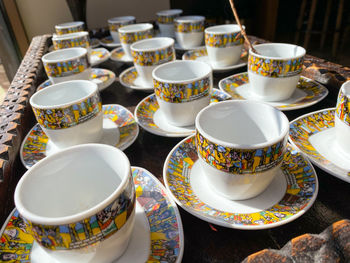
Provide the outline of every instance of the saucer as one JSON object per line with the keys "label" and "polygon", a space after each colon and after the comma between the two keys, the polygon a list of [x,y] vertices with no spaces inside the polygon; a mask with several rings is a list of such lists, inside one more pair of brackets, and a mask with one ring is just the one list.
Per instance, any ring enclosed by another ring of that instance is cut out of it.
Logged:
{"label": "saucer", "polygon": [[[92,68],[91,71],[91,81],[95,82],[98,85],[99,91],[102,91],[108,87],[114,82],[116,77],[115,76],[114,72],[111,71],[106,69],[98,68]],[[51,80],[46,80],[45,82],[41,83],[38,87],[36,91],[38,91],[51,85],[53,85],[52,84]]]}
{"label": "saucer", "polygon": [[135,67],[130,67],[122,72],[119,76],[119,80],[122,85],[128,88],[130,88],[136,90],[147,92],[152,92],[155,90],[154,89],[153,85],[149,87],[145,87],[142,80],[141,79],[138,75],[137,71]]}
{"label": "saucer", "polygon": [[[113,263],[136,262],[181,262],[184,249],[184,240],[182,224],[179,212],[176,205],[169,196],[165,188],[158,179],[145,169],[137,167],[131,167],[136,191],[136,203],[135,224],[128,247],[122,256]],[[0,233],[0,255],[6,255],[15,262],[24,263],[31,262],[31,258],[36,258],[41,262],[51,262],[55,263],[42,248],[37,245],[16,209],[14,209],[9,216],[3,226]]]}
{"label": "saucer", "polygon": [[105,37],[101,39],[100,40],[100,44],[106,47],[110,48],[114,48],[122,45],[121,44],[120,42],[114,42],[113,38],[110,36],[106,36],[108,37]]}
{"label": "saucer", "polygon": [[[305,77],[301,76],[298,83],[297,88],[290,98],[288,99],[276,102],[264,102],[279,109],[285,111],[298,109],[307,107],[315,104],[325,98],[328,94],[327,88],[317,82]],[[231,95],[233,99],[240,100],[255,100],[259,101],[249,90],[249,85],[248,72],[233,75],[221,80],[219,83],[219,88],[224,91]]]}
{"label": "saucer", "polygon": [[125,53],[122,47],[117,47],[111,51],[111,55],[110,59],[117,62],[128,63],[132,64],[133,62],[133,60],[128,58],[125,54]]}
{"label": "saucer", "polygon": [[[159,107],[155,94],[152,94],[145,98],[136,106],[134,115],[137,122],[142,128],[151,133],[157,135],[168,137],[185,137],[190,135],[194,133],[195,129],[194,124],[189,126],[181,127],[175,126],[168,123],[166,119]],[[226,100],[231,99],[230,95],[224,92],[217,89],[213,89],[211,96],[211,103],[213,103]]]}
{"label": "saucer", "polygon": [[318,191],[318,182],[316,174],[312,165],[306,158],[292,146],[288,145],[282,166],[279,172],[265,191],[256,197],[247,200],[233,201],[225,198],[213,191],[208,184],[205,176],[199,162],[195,144],[195,137],[191,136],[179,142],[169,154],[165,162],[163,172],[163,176],[165,184],[171,195],[178,205],[193,215],[205,221],[225,227],[232,228],[250,230],[273,228],[290,222],[304,214],[312,205],[316,199]]}
{"label": "saucer", "polygon": [[228,66],[220,67],[211,65],[211,63],[210,63],[206,48],[204,47],[200,47],[202,48],[195,50],[186,51],[182,57],[182,60],[194,60],[206,62],[212,66],[213,71],[216,72],[223,72],[239,68],[247,65],[247,52],[243,51],[241,55],[241,58],[237,64]]}
{"label": "saucer", "polygon": [[100,46],[100,42],[99,39],[95,38],[91,38],[90,41],[90,47],[93,48],[98,48],[96,47]]}
{"label": "saucer", "polygon": [[350,155],[341,151],[335,141],[335,135],[334,120],[335,108],[330,108],[306,114],[294,120],[290,123],[290,127],[289,138],[290,142],[303,152],[316,166],[330,174],[346,182],[350,183]]}
{"label": "saucer", "polygon": [[90,62],[92,66],[95,66],[101,63],[106,61],[110,58],[111,54],[110,53],[107,49],[103,48],[94,48],[96,49],[92,49],[89,54],[90,54]]}
{"label": "saucer", "polygon": [[[139,128],[131,112],[122,106],[114,104],[103,105],[103,137],[100,143],[102,143],[115,146],[121,150],[124,150],[132,144],[137,138],[139,132]],[[59,150],[50,140],[41,128],[38,122],[29,132],[23,141],[21,146],[20,155],[21,160],[24,166],[28,169],[36,163],[47,156]]]}
{"label": "saucer", "polygon": [[197,47],[185,48],[181,47],[179,43],[177,42],[175,42],[174,46],[175,50],[179,51],[183,51],[183,52],[187,51],[196,50],[200,50],[204,48],[205,50],[205,46],[202,45]]}

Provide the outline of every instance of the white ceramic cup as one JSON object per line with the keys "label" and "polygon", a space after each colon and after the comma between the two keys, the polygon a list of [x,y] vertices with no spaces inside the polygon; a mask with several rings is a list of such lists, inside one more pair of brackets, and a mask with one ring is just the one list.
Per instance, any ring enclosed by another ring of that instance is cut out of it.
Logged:
{"label": "white ceramic cup", "polygon": [[192,48],[197,47],[202,45],[204,36],[204,31],[205,17],[201,16],[182,16],[175,19],[174,22],[175,36],[178,43],[182,48]]}
{"label": "white ceramic cup", "polygon": [[198,61],[174,61],[159,66],[155,68],[152,74],[154,82],[154,87],[156,96],[160,109],[170,124],[177,126],[184,126],[193,125],[198,112],[210,103],[210,94],[212,89],[213,83],[212,69],[207,63]]}
{"label": "white ceramic cup", "polygon": [[175,38],[174,25],[174,19],[178,17],[182,14],[183,10],[179,9],[171,9],[169,10],[165,10],[157,12],[157,21],[161,35],[161,36]]}
{"label": "white ceramic cup", "polygon": [[57,35],[61,35],[78,32],[83,31],[84,31],[84,22],[80,21],[73,21],[75,22],[70,22],[59,24],[55,26],[56,33]]}
{"label": "white ceramic cup", "polygon": [[304,57],[306,53],[305,48],[291,44],[277,43],[268,43],[256,45],[254,47],[258,53],[254,53],[251,49],[249,50],[248,67],[248,72],[250,92],[259,100],[266,101],[278,101],[288,99],[294,92],[301,74]]}
{"label": "white ceramic cup", "polygon": [[226,101],[207,106],[203,110],[198,113],[195,123],[196,129],[196,145],[200,163],[209,185],[217,192],[228,199],[235,200],[241,200],[251,198],[257,196],[266,189],[280,169],[287,143],[289,127],[289,123],[288,119],[282,112],[275,108],[262,102],[246,101]]}
{"label": "white ceramic cup", "polygon": [[129,25],[122,27],[118,29],[120,41],[123,49],[127,58],[131,60],[132,60],[132,57],[130,47],[134,42],[153,37],[153,25],[149,23],[141,23],[139,24]]}
{"label": "white ceramic cup", "polygon": [[230,66],[238,63],[240,59],[244,41],[244,39],[241,33],[239,25],[234,24],[226,24],[205,28],[205,42],[206,48],[210,62],[214,67],[221,67]]}
{"label": "white ceramic cup", "polygon": [[152,74],[153,70],[159,65],[175,60],[176,56],[174,46],[174,39],[166,37],[160,37],[158,38],[154,38],[138,41],[134,43],[130,47],[135,67],[145,87],[153,87],[153,83]]}
{"label": "white ceramic cup", "polygon": [[103,115],[101,101],[97,84],[90,81],[82,80],[74,80],[52,85],[35,93],[30,99],[30,103],[39,124],[45,133],[50,139],[52,143],[60,149],[79,144],[99,142],[102,138],[103,126]]}
{"label": "white ceramic cup", "polygon": [[137,19],[133,16],[118,16],[120,17],[116,17],[108,19],[109,30],[114,42],[116,43],[120,43],[119,35],[118,30],[121,27],[132,24],[135,24],[136,20]]}
{"label": "white ceramic cup", "polygon": [[86,48],[89,52],[91,51],[89,33],[85,31],[80,31],[82,32],[78,32],[61,35],[54,35],[52,38],[53,45],[55,50],[63,49],[67,48],[78,47]]}
{"label": "white ceramic cup", "polygon": [[336,136],[335,140],[340,150],[346,154],[350,156],[350,99],[350,81],[346,81],[348,82],[343,83],[339,91],[335,115],[335,132]]}
{"label": "white ceramic cup", "polygon": [[46,54],[42,57],[42,61],[47,75],[52,83],[56,84],[62,82],[72,80],[89,80],[91,76],[91,66],[89,61],[88,52],[85,48],[78,47],[76,48],[71,48],[63,49],[51,52]]}
{"label": "white ceramic cup", "polygon": [[[126,249],[133,229],[135,216],[135,192],[129,160],[123,152],[114,147],[101,144],[86,144],[76,146],[66,149],[47,157],[30,168],[22,177],[16,187],[14,197],[16,207],[33,234],[36,243],[40,245],[39,249],[49,254],[55,262],[114,262]],[[37,249],[31,252],[31,262],[41,262],[36,253],[40,253]]]}

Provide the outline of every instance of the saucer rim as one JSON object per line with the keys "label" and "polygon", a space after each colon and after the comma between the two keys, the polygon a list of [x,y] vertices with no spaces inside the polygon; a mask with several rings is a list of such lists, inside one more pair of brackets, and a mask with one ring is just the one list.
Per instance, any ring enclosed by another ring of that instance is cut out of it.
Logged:
{"label": "saucer rim", "polygon": [[110,43],[107,44],[102,41],[103,39],[108,38],[109,38],[109,37],[113,39],[111,35],[107,36],[106,36],[100,39],[99,38],[100,44],[101,45],[108,48],[114,48],[122,45],[120,44],[122,43],[118,43],[114,42]]}
{"label": "saucer rim", "polygon": [[98,65],[110,59],[111,55],[110,50],[109,52],[106,48],[102,47],[96,47],[98,48],[94,48],[90,51],[103,50],[103,52],[106,52],[107,56],[103,58],[98,60],[94,63],[91,63],[91,67],[97,66]]}
{"label": "saucer rim", "polygon": [[[186,211],[191,214],[204,221],[217,225],[224,227],[235,229],[246,230],[260,230],[269,229],[281,226],[291,222],[295,220],[307,212],[313,205],[316,200],[318,195],[319,187],[318,177],[316,172],[312,164],[309,159],[304,156],[302,152],[295,148],[308,163],[312,169],[313,173],[315,176],[315,190],[312,197],[307,205],[296,214],[284,220],[270,224],[258,225],[248,226],[250,225],[238,225],[232,224],[222,221],[218,221],[210,217],[203,216],[205,215],[188,207],[178,200],[170,189],[170,187],[167,179],[166,172],[168,167],[169,161],[173,153],[177,148],[188,140],[194,138],[196,135],[191,135],[182,140],[174,146],[167,156],[164,162],[163,171],[163,179],[165,186],[168,190],[176,203],[178,205]],[[281,174],[285,177],[284,173]]]}
{"label": "saucer rim", "polygon": [[[328,161],[335,166],[341,170],[345,172],[343,175],[335,172],[326,166],[323,165],[313,158],[308,154],[298,147],[291,138],[290,134],[289,132],[288,140],[290,143],[312,162],[312,163],[325,172],[330,174],[335,177],[345,182],[350,183],[350,171],[342,168],[338,166],[329,160],[327,159],[322,155],[315,149],[315,152],[324,159]],[[291,124],[296,122],[309,116],[316,114],[320,112],[328,111],[332,111],[335,112],[336,108],[334,107],[330,107],[332,108],[327,108],[308,113],[305,114],[296,118],[290,122],[290,126],[292,125]],[[329,129],[331,127],[327,127],[325,130]],[[308,137],[308,142],[309,140],[309,135]]]}
{"label": "saucer rim", "polygon": [[[102,107],[102,112],[103,110],[103,106],[107,106],[105,107],[111,106],[115,106],[124,108],[125,110],[133,116],[136,124],[136,134],[129,143],[128,143],[124,146],[120,148],[117,147],[119,150],[124,151],[134,143],[138,137],[140,129],[139,127],[139,123],[137,122],[135,117],[132,112],[125,107],[119,104],[103,104]],[[23,153],[23,149],[24,145],[32,131],[34,127],[36,127],[38,124],[40,127],[39,123],[36,122],[28,132],[24,138],[20,146],[19,154],[21,162],[25,169],[29,169],[33,166],[30,166],[26,165],[25,161],[24,161],[22,153]],[[115,145],[112,146],[116,147]],[[45,155],[44,159],[46,157]],[[119,131],[119,126],[118,129]]]}
{"label": "saucer rim", "polygon": [[135,66],[131,66],[120,73],[119,77],[119,81],[124,87],[132,89],[137,91],[150,92],[154,91],[154,90],[153,86],[152,88],[147,87],[147,88],[139,86],[133,85],[135,84],[129,85],[123,81],[123,76],[134,69],[136,70]]}
{"label": "saucer rim", "polygon": [[120,46],[118,47],[117,47],[110,51],[110,60],[114,61],[115,62],[123,63],[128,64],[133,64],[133,60],[121,60],[114,58],[113,58],[112,54],[118,50],[120,49],[124,49],[122,48],[124,47]]}
{"label": "saucer rim", "polygon": [[[90,45],[92,49],[99,47],[101,44],[99,39],[94,37],[92,38],[90,38]],[[98,42],[94,45],[92,45],[92,43],[93,39],[95,42]]]}
{"label": "saucer rim", "polygon": [[[324,99],[328,96],[329,92],[329,90],[322,84],[314,80],[304,76],[300,76],[300,78],[302,78],[312,82],[318,85],[318,87],[323,89],[324,93],[324,95],[316,100],[312,100],[308,102],[301,105],[293,106],[290,107],[291,104],[286,104],[278,106],[271,105],[271,103],[267,101],[262,103],[265,103],[277,108],[278,109],[282,111],[287,111],[300,109],[312,106],[312,105],[316,104]],[[246,72],[243,72],[231,75],[220,80],[218,84],[219,89],[228,93],[223,87],[222,83],[226,80],[239,75],[248,74],[248,71],[244,71]],[[249,84],[249,82],[243,84],[236,87],[237,88],[240,86]],[[238,99],[232,98],[234,99],[232,100],[240,100]],[[248,99],[242,99],[245,100],[250,100]],[[294,104],[296,103],[291,103]]]}

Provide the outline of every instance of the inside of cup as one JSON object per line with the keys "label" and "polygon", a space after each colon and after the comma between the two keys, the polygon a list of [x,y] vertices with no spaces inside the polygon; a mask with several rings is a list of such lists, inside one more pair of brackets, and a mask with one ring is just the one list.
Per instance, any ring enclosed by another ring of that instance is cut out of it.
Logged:
{"label": "inside of cup", "polygon": [[122,159],[120,152],[103,147],[84,147],[57,155],[42,165],[33,170],[29,180],[25,180],[21,186],[20,199],[28,211],[38,216],[52,218],[57,218],[75,215],[90,209],[102,202],[117,190],[124,178],[129,175],[128,169],[130,168],[123,157]]}
{"label": "inside of cup", "polygon": [[183,11],[180,9],[171,9],[169,10],[164,10],[157,13],[157,15],[162,16],[171,16],[181,14]]}
{"label": "inside of cup", "polygon": [[135,17],[133,16],[119,16],[121,17],[116,17],[108,19],[108,22],[113,23],[128,21],[131,21],[135,19]]}
{"label": "inside of cup", "polygon": [[172,45],[173,43],[174,45],[174,40],[170,38],[164,37],[160,37],[158,38],[152,38],[144,40],[138,41],[132,44],[131,49],[134,50],[139,51],[143,51],[159,49],[167,47]]}
{"label": "inside of cup", "polygon": [[79,26],[84,24],[84,22],[80,21],[72,21],[74,22],[70,22],[62,23],[55,26],[58,28],[67,28],[72,27]]}
{"label": "inside of cup", "polygon": [[246,148],[253,145],[263,144],[275,140],[279,137],[281,138],[289,130],[289,124],[288,120],[282,112],[268,105],[260,103],[248,102],[249,103],[233,102],[228,103],[219,103],[206,108],[197,117],[196,126],[201,133],[210,140],[213,138],[228,144],[233,144]]}
{"label": "inside of cup", "polygon": [[302,47],[296,45],[288,44],[276,43],[272,43],[270,44],[263,44],[254,46],[259,55],[273,58],[288,59],[286,58],[300,57],[304,55],[305,55],[305,49]]}
{"label": "inside of cup", "polygon": [[343,84],[341,90],[342,88],[342,91],[344,94],[345,95],[348,97],[350,97],[350,81],[347,81],[347,82]]}
{"label": "inside of cup", "polygon": [[205,19],[205,17],[201,16],[182,16],[175,19],[177,20],[175,21],[180,22],[193,22],[204,21]]}
{"label": "inside of cup", "polygon": [[126,33],[133,33],[135,32],[149,30],[153,28],[153,25],[148,23],[140,23],[142,24],[137,24],[129,25],[119,28],[119,32]]}
{"label": "inside of cup", "polygon": [[53,40],[60,40],[73,39],[85,36],[88,36],[88,32],[84,31],[79,32],[72,33],[61,35],[57,35],[53,36]]}
{"label": "inside of cup", "polygon": [[79,47],[75,47],[77,48],[71,48],[63,49],[55,51],[49,53],[44,55],[42,58],[43,61],[49,63],[55,63],[74,59],[82,56],[86,54],[87,54],[87,49]]}
{"label": "inside of cup", "polygon": [[226,25],[222,25],[210,27],[205,29],[206,34],[207,33],[214,34],[220,34],[229,33],[238,32],[240,31],[240,27],[237,25],[233,24],[230,24]]}
{"label": "inside of cup", "polygon": [[193,61],[176,61],[174,62],[166,63],[156,68],[153,72],[153,76],[157,79],[161,81],[187,82],[196,79],[201,78],[211,73],[211,67],[207,64],[203,62]]}

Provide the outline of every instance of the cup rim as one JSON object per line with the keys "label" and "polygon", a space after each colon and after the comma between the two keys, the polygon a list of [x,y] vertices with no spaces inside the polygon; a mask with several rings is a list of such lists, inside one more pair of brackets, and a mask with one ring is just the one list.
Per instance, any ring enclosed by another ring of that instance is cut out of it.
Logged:
{"label": "cup rim", "polygon": [[[71,48],[67,48],[61,49],[54,51],[50,52],[46,54],[42,57],[42,61],[45,63],[56,63],[68,61],[77,59],[86,55],[87,55],[88,51],[86,48],[78,47],[73,47]],[[72,51],[75,50],[80,54],[75,55],[65,59],[58,59],[60,58],[54,59],[49,59],[48,57],[52,56],[57,55],[60,53],[64,53],[68,51]]]}
{"label": "cup rim", "polygon": [[[254,101],[238,101],[232,100],[230,101],[225,101],[218,103],[211,104],[202,109],[197,115],[195,121],[195,127],[198,132],[210,141],[218,145],[223,145],[221,146],[237,149],[247,150],[264,148],[275,144],[281,141],[288,135],[289,131],[289,121],[285,114],[281,111],[272,106],[265,103]],[[265,142],[252,145],[248,145],[235,143],[230,143],[213,137],[207,133],[203,130],[200,124],[200,119],[203,113],[213,108],[223,107],[227,104],[253,104],[258,105],[261,107],[272,108],[274,111],[279,113],[281,117],[283,126],[280,135],[272,139]]]}
{"label": "cup rim", "polygon": [[181,16],[174,19],[174,21],[182,23],[197,22],[205,21],[205,17],[204,16],[196,15],[193,15],[189,16]]}
{"label": "cup rim", "polygon": [[106,21],[109,22],[107,23],[114,24],[118,22],[132,21],[136,19],[135,18],[134,16],[119,16],[117,17],[110,18]]}
{"label": "cup rim", "polygon": [[166,10],[159,11],[155,14],[158,16],[163,16],[170,17],[174,15],[182,14],[183,12],[183,10],[181,9],[168,9]]}
{"label": "cup rim", "polygon": [[[155,68],[152,72],[152,78],[158,81],[167,83],[180,84],[185,84],[200,80],[209,76],[212,74],[212,69],[210,65],[206,63],[201,61],[185,60],[177,60],[169,62],[160,65]],[[206,73],[199,77],[190,79],[182,80],[166,80],[157,76],[156,75],[158,70],[164,67],[168,67],[173,65],[175,64],[195,64],[200,65],[205,67],[207,71]]]}
{"label": "cup rim", "polygon": [[[340,93],[341,91],[343,95],[347,97],[350,97],[350,80],[349,80],[347,81],[346,81],[342,84],[340,89],[339,92]],[[347,91],[346,93],[345,89],[349,89],[348,93]]]}
{"label": "cup rim", "polygon": [[52,40],[64,40],[73,39],[81,37],[87,36],[90,34],[86,31],[80,31],[78,32],[70,33],[62,35],[58,35],[56,34],[52,36]]}
{"label": "cup rim", "polygon": [[[127,25],[119,28],[118,31],[118,32],[123,33],[131,33],[142,32],[147,31],[153,29],[153,25],[150,23],[136,23],[138,24]],[[139,28],[137,29],[135,28],[140,26],[145,26],[145,28],[141,29]],[[134,28],[136,29],[133,29]]]}
{"label": "cup rim", "polygon": [[[222,35],[234,33],[240,32],[240,28],[238,24],[221,24],[223,25],[218,25],[205,28],[205,33],[218,35]],[[213,30],[224,27],[233,27],[231,26],[237,27],[237,30],[229,30],[226,32],[211,32],[209,31]],[[245,31],[245,27],[243,24],[242,26]]]}
{"label": "cup rim", "polygon": [[266,43],[262,44],[254,45],[254,47],[265,46],[283,46],[296,47],[301,49],[302,53],[302,54],[298,56],[284,57],[283,58],[279,57],[267,56],[258,54],[254,52],[253,52],[251,48],[249,50],[249,54],[251,54],[257,57],[264,59],[284,60],[296,59],[305,56],[306,52],[306,50],[302,47],[297,45],[286,43]]}
{"label": "cup rim", "polygon": [[[173,46],[175,42],[174,39],[167,37],[154,37],[156,38],[151,38],[138,41],[137,41],[132,44],[131,43],[130,49],[134,51],[149,52],[167,48]],[[160,47],[148,48],[139,48],[136,46],[141,45],[144,43],[155,41],[156,40],[164,40],[165,44]]]}
{"label": "cup rim", "polygon": [[71,22],[67,22],[56,25],[55,24],[55,28],[60,29],[64,29],[78,26],[82,25],[83,27],[84,23],[83,21],[73,21]]}
{"label": "cup rim", "polygon": [[[19,181],[16,187],[14,195],[14,199],[16,207],[21,215],[26,219],[30,221],[38,224],[47,225],[62,225],[74,223],[90,217],[94,215],[109,205],[124,189],[129,179],[131,169],[130,162],[124,152],[113,146],[103,144],[93,143],[83,144],[69,147],[51,155],[47,157],[41,161],[33,165],[22,177]],[[119,152],[120,158],[122,158],[126,165],[126,170],[119,186],[104,200],[92,207],[86,210],[76,214],[62,217],[46,217],[38,215],[26,209],[23,204],[20,192],[23,188],[23,184],[33,176],[32,174],[39,169],[48,162],[50,162],[59,156],[65,155],[70,152],[77,151],[81,149],[86,149],[86,148],[91,150],[91,148],[102,148]]]}
{"label": "cup rim", "polygon": [[[91,81],[87,80],[69,80],[71,81],[66,81],[48,86],[44,89],[38,91],[31,96],[30,101],[29,99],[30,104],[33,108],[46,110],[48,109],[65,108],[76,103],[80,101],[83,101],[94,95],[94,94],[98,92],[98,88],[97,84]],[[74,85],[74,83],[83,83],[84,85],[88,85],[93,89],[89,94],[74,101],[69,102],[65,103],[47,106],[41,105],[39,105],[33,101],[39,96],[43,96],[55,90],[61,89],[63,85],[64,86]]]}

